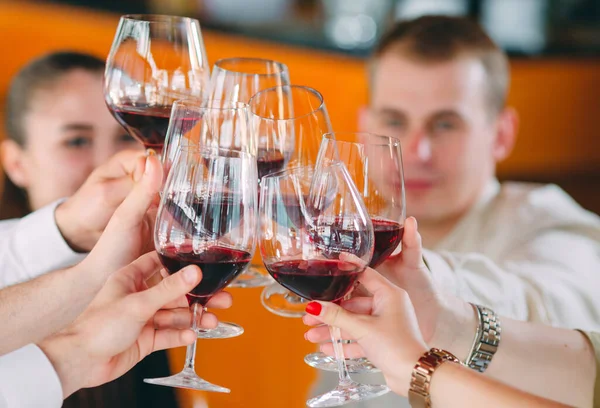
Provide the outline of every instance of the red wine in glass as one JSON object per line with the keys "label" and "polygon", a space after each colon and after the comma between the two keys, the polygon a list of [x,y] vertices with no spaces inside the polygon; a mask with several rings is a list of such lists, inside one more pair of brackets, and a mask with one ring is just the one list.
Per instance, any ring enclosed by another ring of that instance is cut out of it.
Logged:
{"label": "red wine in glass", "polygon": [[282,170],[286,161],[283,153],[277,150],[268,150],[263,148],[259,148],[257,154],[257,161],[258,179],[260,180],[263,176]]}
{"label": "red wine in glass", "polygon": [[378,219],[372,219],[372,222],[374,230],[374,249],[373,256],[369,265],[371,268],[375,268],[385,261],[396,249],[401,242],[403,237],[404,227],[398,223],[393,221]]}
{"label": "red wine in glass", "polygon": [[[167,132],[172,106],[121,105],[119,106],[109,106],[109,108],[119,123],[134,137],[142,142],[146,148],[150,148],[158,150],[162,150]],[[182,128],[182,132],[186,132],[185,128],[191,129],[200,118],[196,117],[183,118],[186,123]]]}
{"label": "red wine in glass", "polygon": [[276,262],[265,266],[273,278],[280,284],[301,297],[312,300],[331,301],[339,301],[353,289],[360,275],[364,270],[363,266],[335,259],[320,259],[318,260],[296,260]]}
{"label": "red wine in glass", "polygon": [[192,246],[187,244],[177,247],[173,245],[166,246],[159,251],[159,259],[170,275],[189,265],[197,265],[202,271],[202,281],[193,289],[187,295],[189,303],[200,303],[203,307],[213,295],[224,288],[240,274],[248,265],[252,257],[248,252],[220,246],[215,246],[207,248],[199,253],[194,253]]}

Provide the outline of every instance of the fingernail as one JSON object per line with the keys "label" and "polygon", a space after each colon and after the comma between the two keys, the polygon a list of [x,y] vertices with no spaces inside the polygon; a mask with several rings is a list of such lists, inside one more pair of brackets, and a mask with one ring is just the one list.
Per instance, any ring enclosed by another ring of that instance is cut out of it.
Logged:
{"label": "fingernail", "polygon": [[308,341],[308,338],[307,333],[304,333],[304,339]]}
{"label": "fingernail", "polygon": [[150,148],[148,149],[146,149],[145,154],[146,157],[152,156],[156,156],[157,154],[155,150]]}
{"label": "fingernail", "polygon": [[312,315],[316,316],[320,315],[322,309],[322,305],[320,303],[316,302],[311,302],[307,304],[306,308],[306,312]]}
{"label": "fingernail", "polygon": [[183,277],[185,282],[191,284],[196,282],[197,276],[197,269],[192,266],[188,266],[190,267],[186,267],[183,271]]}
{"label": "fingernail", "polygon": [[[147,175],[149,173],[150,169],[150,156],[153,156],[151,155],[146,155],[146,158],[144,170],[144,175]],[[150,150],[152,149],[147,149]]]}

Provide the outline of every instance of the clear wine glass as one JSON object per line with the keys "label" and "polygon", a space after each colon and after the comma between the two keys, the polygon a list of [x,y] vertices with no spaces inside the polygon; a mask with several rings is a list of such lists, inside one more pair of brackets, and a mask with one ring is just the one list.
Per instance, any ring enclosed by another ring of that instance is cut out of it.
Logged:
{"label": "clear wine glass", "polygon": [[[181,149],[188,148],[200,149],[209,147],[229,149],[235,151],[242,151],[255,158],[255,142],[251,140],[252,136],[248,129],[247,105],[239,102],[212,100],[181,100],[174,103],[162,157],[163,165],[167,172],[172,167],[173,161]],[[202,330],[198,333],[199,338],[227,338],[239,336],[243,333],[243,328],[233,323],[225,322],[219,322],[218,328],[210,330]]]}
{"label": "clear wine glass", "polygon": [[[403,235],[406,212],[402,158],[400,141],[394,138],[370,133],[337,132],[324,135],[316,165],[340,160],[344,164],[361,195],[374,229],[374,254],[368,266],[374,269],[400,248]],[[305,356],[305,362],[313,367],[329,371],[337,371],[337,361],[321,352],[316,352]],[[371,373],[380,372],[367,358],[347,359],[348,370],[352,373]]]}
{"label": "clear wine glass", "polygon": [[[322,95],[317,91],[309,87],[294,85],[284,85],[263,90],[254,95],[248,103],[250,131],[255,135],[259,148],[264,150],[267,157],[282,157],[282,161],[258,161],[259,176],[263,176],[280,169],[304,166],[315,166],[319,144],[323,134],[332,132],[331,124]],[[305,303],[303,299],[287,290],[277,283],[265,287],[261,295],[261,300],[264,306],[273,313],[287,317],[300,317],[304,315]]]}
{"label": "clear wine glass", "polygon": [[197,20],[189,18],[160,15],[124,15],[120,20],[106,64],[104,80],[104,95],[107,106],[119,123],[134,137],[142,142],[146,148],[162,150],[173,104],[176,100],[188,98],[203,98],[208,95],[209,69],[199,24]]}
{"label": "clear wine glass", "polygon": [[[290,84],[289,71],[285,64],[272,60],[256,58],[239,58],[232,58],[220,59],[213,65],[210,84],[210,99],[227,100],[248,103],[251,97],[260,91],[271,87]],[[231,287],[258,287],[267,285],[273,282],[264,268],[258,251],[250,267],[232,283]],[[260,144],[256,152],[258,161],[259,175],[259,180],[266,170],[273,166],[274,172],[284,165],[284,159],[279,149],[273,149],[269,139],[258,136]]]}
{"label": "clear wine glass", "polygon": [[[173,273],[191,264],[199,266],[203,274],[202,280],[187,296],[192,314],[192,329],[198,332],[201,313],[211,297],[229,285],[249,264],[255,247],[256,227],[256,206],[257,192],[255,186],[257,175],[255,157],[243,152],[216,148],[199,149],[192,147],[180,149],[166,182],[156,220],[154,240],[162,264],[169,273]],[[185,367],[179,374],[168,377],[143,380],[152,384],[219,392],[230,392],[225,388],[210,383],[197,376],[194,367],[196,344],[187,346]]]}
{"label": "clear wine glass", "polygon": [[[358,283],[359,278],[372,258],[374,246],[373,226],[361,197],[343,163],[338,161],[320,165],[315,168],[307,195],[305,185],[308,172],[290,170],[265,176],[261,184],[259,215],[260,219],[260,233],[259,244],[262,257],[268,271],[278,283],[304,299],[336,302],[342,300]],[[309,407],[327,407],[343,405],[380,396],[390,391],[386,385],[361,384],[351,379],[346,366],[339,328],[330,327],[331,337],[334,346],[339,375],[339,385],[331,391],[306,401]]]}

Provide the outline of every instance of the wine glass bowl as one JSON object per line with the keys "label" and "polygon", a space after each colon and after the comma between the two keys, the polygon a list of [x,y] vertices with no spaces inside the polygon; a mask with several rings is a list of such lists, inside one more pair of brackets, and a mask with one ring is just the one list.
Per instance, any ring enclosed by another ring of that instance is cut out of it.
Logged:
{"label": "wine glass bowl", "polygon": [[158,15],[124,15],[120,20],[106,64],[104,80],[104,95],[107,106],[118,122],[134,137],[143,143],[145,147],[161,150],[164,142],[173,103],[177,100],[189,98],[203,98],[207,93],[209,78],[209,72],[199,22],[192,18]]}

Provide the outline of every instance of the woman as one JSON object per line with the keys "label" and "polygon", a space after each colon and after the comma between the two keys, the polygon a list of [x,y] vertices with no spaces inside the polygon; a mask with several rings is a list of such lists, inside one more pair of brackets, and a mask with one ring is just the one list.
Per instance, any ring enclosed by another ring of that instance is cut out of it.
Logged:
{"label": "woman", "polygon": [[[411,217],[406,222],[401,254],[393,260],[394,271],[389,281],[374,270],[368,269],[360,281],[373,297],[357,297],[342,303],[342,307],[331,303],[313,302],[307,305],[307,316],[303,319],[307,325],[329,324],[340,327],[348,339],[358,342],[345,345],[346,357],[368,357],[383,373],[390,388],[399,395],[408,396],[415,363],[432,347],[447,350],[463,362],[468,355],[473,344],[478,321],[473,307],[466,302],[444,295],[435,288],[421,255],[421,242],[415,219]],[[444,362],[431,375],[429,397],[433,407],[496,406],[561,407],[565,404],[581,407],[600,406],[600,374],[600,338],[594,334],[585,335],[578,331],[559,329],[543,325],[500,318],[502,329],[497,351],[483,375],[473,370],[452,362]],[[329,337],[326,326],[311,328],[305,336],[310,342],[323,343]],[[323,344],[321,349],[329,355],[333,355],[332,344]]]}
{"label": "woman", "polygon": [[[105,105],[103,95],[103,81],[104,61],[92,56],[73,52],[57,52],[42,57],[31,62],[16,75],[10,86],[6,109],[6,140],[2,142],[1,160],[6,175],[0,209],[0,219],[22,217],[62,198],[70,196],[78,190],[93,170],[121,150],[130,149],[142,150],[142,146],[129,136],[111,115]],[[74,394],[65,401],[64,407],[131,407],[176,406],[175,394],[170,388],[147,385],[142,382],[142,378],[169,375],[168,362],[164,351],[150,356],[129,373],[120,379],[95,389],[84,389]],[[13,219],[2,223],[16,223]]]}

